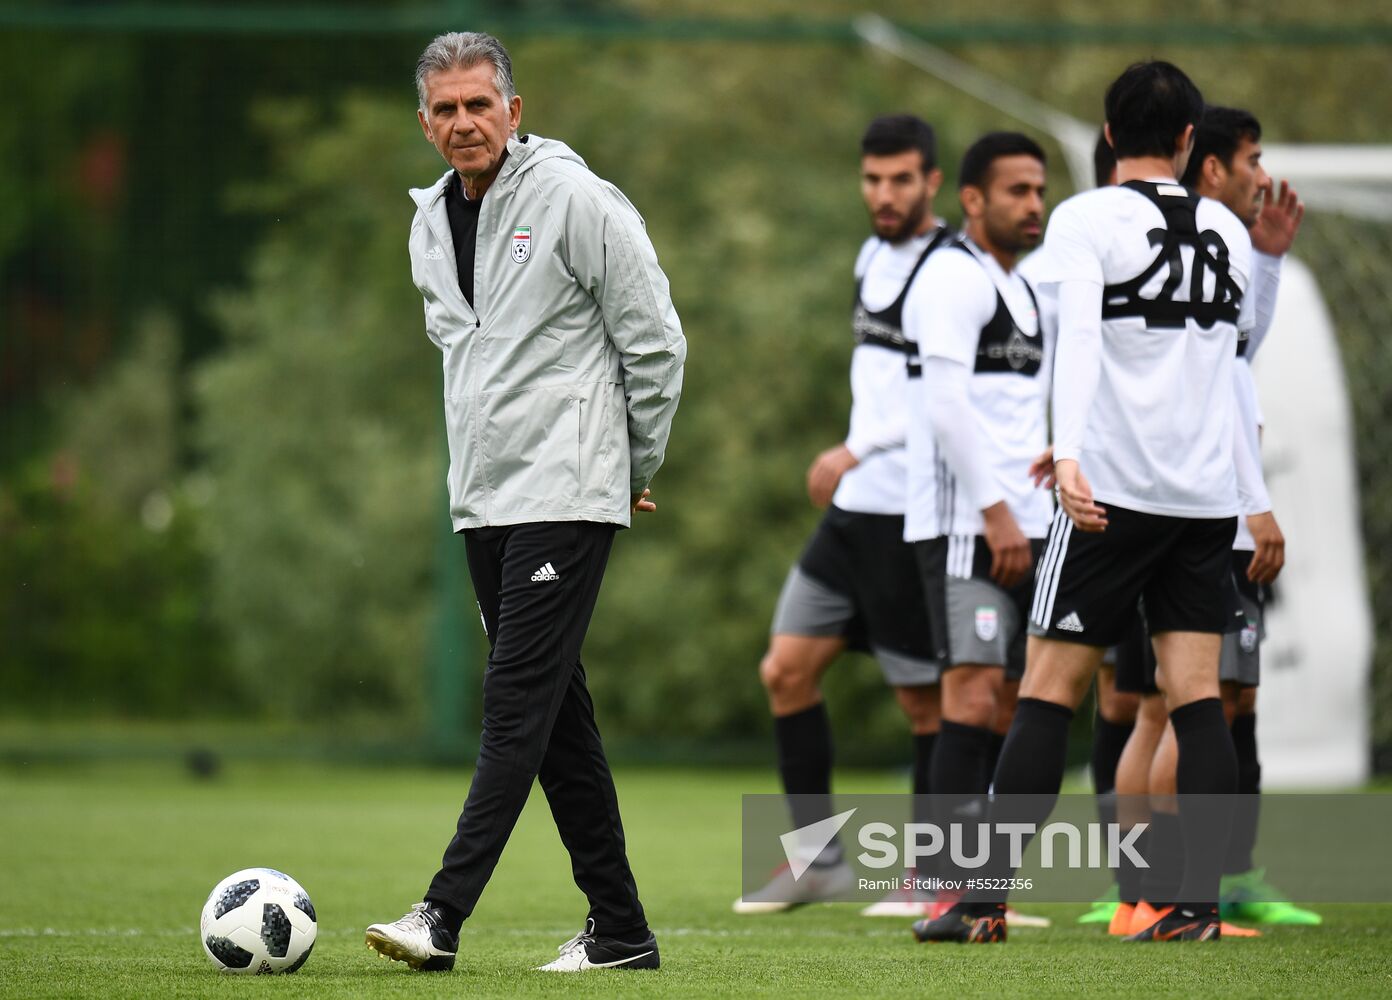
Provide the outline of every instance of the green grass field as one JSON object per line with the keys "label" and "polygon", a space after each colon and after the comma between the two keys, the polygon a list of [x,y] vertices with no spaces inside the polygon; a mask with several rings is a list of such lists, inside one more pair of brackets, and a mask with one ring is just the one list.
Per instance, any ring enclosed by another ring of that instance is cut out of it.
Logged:
{"label": "green grass field", "polygon": [[[1262,940],[1174,946],[1129,946],[1072,923],[1081,906],[1047,907],[1055,928],[1018,931],[1005,947],[919,946],[910,939],[905,921],[863,919],[852,904],[806,908],[780,917],[736,917],[729,904],[738,893],[740,794],[775,790],[771,774],[751,771],[623,770],[618,776],[634,866],[662,951],[662,971],[552,976],[530,971],[579,928],[586,912],[539,791],[535,792],[491,885],[465,932],[455,973],[427,975],[378,959],[362,945],[365,924],[395,917],[420,896],[457,814],[468,776],[457,772],[292,765],[280,768],[264,763],[230,765],[216,782],[195,782],[174,765],[6,766],[0,772],[0,997],[112,997],[839,996],[1359,996],[1392,995],[1392,906],[1326,906],[1324,927],[1272,929]],[[319,939],[309,963],[293,977],[223,977],[204,957],[195,929],[203,899],[221,876],[257,864],[282,868],[307,886],[319,913]],[[902,778],[859,774],[838,779],[846,791],[900,791]]]}

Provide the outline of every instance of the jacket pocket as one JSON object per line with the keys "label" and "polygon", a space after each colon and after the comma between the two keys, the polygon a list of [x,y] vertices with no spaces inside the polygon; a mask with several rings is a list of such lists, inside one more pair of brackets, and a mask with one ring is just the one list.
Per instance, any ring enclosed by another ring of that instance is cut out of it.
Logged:
{"label": "jacket pocket", "polygon": [[487,394],[482,398],[483,414],[482,448],[487,468],[487,483],[495,513],[555,510],[574,506],[581,492],[580,436],[581,400],[574,386],[556,386]]}
{"label": "jacket pocket", "polygon": [[607,380],[574,386],[580,399],[579,432],[581,494],[594,505],[622,504],[627,499],[628,457],[626,412],[622,385]]}
{"label": "jacket pocket", "polygon": [[452,516],[462,518],[477,518],[485,515],[485,499],[482,473],[473,422],[473,399],[465,396],[448,396],[444,400],[445,420],[449,452],[449,467],[447,475],[447,485]]}

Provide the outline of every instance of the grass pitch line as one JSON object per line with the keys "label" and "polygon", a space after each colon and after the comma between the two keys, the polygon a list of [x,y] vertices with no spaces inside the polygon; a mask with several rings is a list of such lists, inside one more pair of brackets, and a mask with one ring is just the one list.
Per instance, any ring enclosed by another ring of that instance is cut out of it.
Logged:
{"label": "grass pitch line", "polygon": [[[763,926],[759,928],[684,927],[666,928],[656,926],[653,931],[661,937],[695,937],[720,939],[739,938],[763,938],[771,935],[786,935],[801,938],[844,938],[849,930],[855,930],[858,938],[896,939],[903,936],[902,930],[892,931],[883,927],[859,929],[855,924],[843,929],[798,927],[788,924],[781,927]],[[0,928],[0,938],[69,938],[196,937],[198,928],[190,927],[153,929],[108,927],[68,928]],[[517,928],[485,929],[475,932],[465,928],[465,935],[475,934],[481,937],[502,937],[550,939],[568,933],[566,928],[530,930]],[[321,927],[317,930],[320,938],[354,938],[362,934],[361,928],[354,927],[329,929]]]}

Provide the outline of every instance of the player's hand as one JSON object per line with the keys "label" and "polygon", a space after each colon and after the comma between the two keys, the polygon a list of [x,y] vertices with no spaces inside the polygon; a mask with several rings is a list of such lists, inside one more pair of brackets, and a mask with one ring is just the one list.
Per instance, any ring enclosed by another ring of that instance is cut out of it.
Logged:
{"label": "player's hand", "polygon": [[1284,537],[1272,512],[1247,516],[1247,525],[1256,545],[1252,560],[1247,570],[1247,578],[1256,584],[1269,585],[1276,579],[1284,565]]}
{"label": "player's hand", "polygon": [[982,511],[984,528],[983,533],[992,556],[991,577],[1000,587],[1011,588],[1022,580],[1031,568],[1031,553],[1030,544],[1019,528],[1005,501],[1000,501]]}
{"label": "player's hand", "polygon": [[1036,487],[1041,487],[1045,489],[1053,489],[1056,484],[1052,445],[1032,461],[1028,473]]}
{"label": "player's hand", "polygon": [[808,470],[807,479],[808,494],[813,504],[820,509],[829,505],[842,476],[845,472],[859,464],[859,460],[844,444],[840,444],[819,454]]}
{"label": "player's hand", "polygon": [[1282,180],[1277,195],[1269,187],[1264,191],[1262,212],[1248,232],[1254,249],[1271,256],[1283,256],[1291,249],[1303,217],[1304,206],[1286,180]]}
{"label": "player's hand", "polygon": [[1107,525],[1106,511],[1093,501],[1091,488],[1074,459],[1064,459],[1056,462],[1054,467],[1060,503],[1067,515],[1078,530],[1095,533],[1104,531]]}
{"label": "player's hand", "polygon": [[651,496],[651,491],[645,488],[640,494],[635,494],[631,495],[631,513],[642,512],[655,512],[657,508],[654,502],[648,498]]}

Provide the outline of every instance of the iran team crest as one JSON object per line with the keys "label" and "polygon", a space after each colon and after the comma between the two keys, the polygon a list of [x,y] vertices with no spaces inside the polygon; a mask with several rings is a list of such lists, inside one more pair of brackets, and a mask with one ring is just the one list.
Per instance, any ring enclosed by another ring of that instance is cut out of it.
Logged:
{"label": "iran team crest", "polygon": [[529,259],[531,246],[531,228],[520,226],[514,228],[511,239],[511,255],[514,262],[519,264],[524,263]]}
{"label": "iran team crest", "polygon": [[978,638],[985,642],[990,642],[996,638],[999,626],[997,610],[993,607],[982,606],[975,609],[975,630]]}
{"label": "iran team crest", "polygon": [[1260,637],[1259,632],[1259,627],[1255,621],[1249,619],[1239,634],[1239,642],[1241,650],[1246,653],[1252,653],[1257,649]]}

